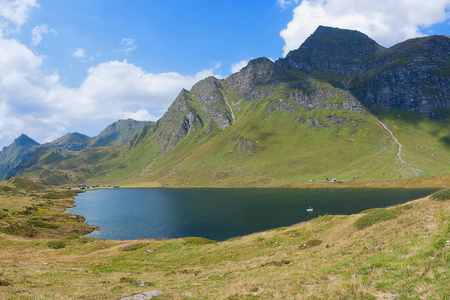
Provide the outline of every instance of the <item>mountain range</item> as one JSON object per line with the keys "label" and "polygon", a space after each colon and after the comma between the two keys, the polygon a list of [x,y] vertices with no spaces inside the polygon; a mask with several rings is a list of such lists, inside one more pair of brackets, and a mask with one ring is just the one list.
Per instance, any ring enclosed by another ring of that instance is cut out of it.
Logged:
{"label": "mountain range", "polygon": [[340,181],[389,180],[403,178],[450,174],[450,38],[446,36],[434,36],[411,39],[385,49],[364,34],[356,31],[320,26],[300,47],[275,62],[263,57],[251,60],[246,67],[224,79],[209,77],[197,83],[189,90],[182,90],[164,115],[155,124],[124,125],[122,121],[111,125],[95,138],[73,133],[47,144],[39,145],[25,136],[0,152],[0,173],[3,177],[22,176],[49,184],[61,184],[87,182],[112,182],[141,183],[145,185],[198,186],[278,186],[286,183],[336,179]]}
{"label": "mountain range", "polygon": [[110,125],[105,129],[96,137],[90,137],[76,132],[72,133],[68,133],[52,142],[40,145],[40,144],[24,134],[20,135],[9,147],[4,147],[0,153],[0,180],[4,179],[8,179],[16,174],[18,170],[22,169],[21,165],[29,158],[37,153],[41,153],[43,149],[52,148],[56,148],[53,153],[65,158],[69,157],[65,154],[64,150],[79,151],[89,147],[97,147],[118,146],[127,142],[133,138],[135,134],[141,130],[144,126],[153,124],[155,122],[147,121],[137,121],[130,119],[125,120],[120,120]]}

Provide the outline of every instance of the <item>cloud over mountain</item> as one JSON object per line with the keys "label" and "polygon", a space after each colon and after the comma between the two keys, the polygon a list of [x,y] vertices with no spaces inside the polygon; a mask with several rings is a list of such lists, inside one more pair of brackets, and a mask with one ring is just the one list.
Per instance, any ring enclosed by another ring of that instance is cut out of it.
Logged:
{"label": "cloud over mountain", "polygon": [[448,17],[448,10],[450,6],[450,0],[434,0],[430,1],[416,0],[400,0],[396,1],[386,0],[373,1],[369,0],[303,0],[294,10],[293,18],[280,33],[285,42],[284,51],[284,57],[290,51],[298,48],[309,35],[320,25],[358,30],[370,36],[383,46],[389,46],[406,39],[424,35],[423,29],[437,23],[445,21]]}

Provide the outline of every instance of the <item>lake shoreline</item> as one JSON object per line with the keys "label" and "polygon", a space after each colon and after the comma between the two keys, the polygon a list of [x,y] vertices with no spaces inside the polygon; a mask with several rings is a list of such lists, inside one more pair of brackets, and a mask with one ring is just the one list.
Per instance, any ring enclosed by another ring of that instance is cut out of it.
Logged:
{"label": "lake shoreline", "polygon": [[[238,299],[250,295],[245,291],[252,289],[257,296],[264,299],[272,299],[281,294],[288,298],[307,298],[314,294],[333,299],[342,294],[346,298],[363,298],[374,299],[380,295],[394,295],[401,298],[414,298],[418,293],[417,285],[424,290],[423,295],[436,300],[448,295],[448,277],[445,272],[447,264],[446,258],[449,250],[448,233],[450,202],[433,200],[429,196],[387,208],[396,214],[395,218],[381,221],[363,229],[356,229],[355,224],[365,213],[346,216],[325,216],[288,227],[256,233],[222,242],[209,244],[201,239],[188,239],[158,240],[149,239],[116,241],[91,238],[58,239],[66,246],[56,250],[48,247],[49,239],[40,241],[34,239],[0,235],[4,240],[1,280],[4,284],[1,288],[5,298],[27,297],[37,299],[59,299],[63,295],[68,298],[118,298],[136,294],[136,291],[155,290],[163,291],[170,299],[182,299],[194,296],[198,298],[219,298],[225,296],[232,300],[240,292]],[[387,290],[378,285],[387,281],[397,283]],[[138,288],[138,282],[148,282],[150,287]],[[429,276],[416,276],[422,274],[435,274],[437,280],[430,280]],[[302,289],[303,286],[314,287],[313,291]]]}
{"label": "lake shoreline", "polygon": [[[439,176],[432,176],[424,177],[393,180],[377,181],[367,181],[363,182],[355,181],[347,181],[343,182],[339,181],[335,183],[329,182],[301,182],[283,183],[278,185],[268,186],[221,186],[217,185],[213,186],[193,186],[173,185],[169,184],[164,188],[297,188],[301,189],[306,188],[383,188],[450,188],[450,175],[441,175]],[[155,182],[137,182],[133,183],[123,183],[120,187],[127,188],[150,188],[163,187],[163,185]]]}
{"label": "lake shoreline", "polygon": [[[100,230],[86,236],[111,240],[132,240],[144,238],[154,238],[169,239],[196,236],[218,241],[222,241],[235,237],[292,225],[325,215],[351,215],[374,207],[386,207],[410,201],[438,190],[432,187],[429,192],[421,188],[395,189],[371,188],[328,189],[254,188],[231,189],[227,188],[174,188],[170,189],[158,188],[124,188],[112,190],[105,189],[79,195],[75,201],[77,206],[66,211],[86,218],[86,223],[99,226]],[[305,209],[311,206],[315,208],[310,213]]]}

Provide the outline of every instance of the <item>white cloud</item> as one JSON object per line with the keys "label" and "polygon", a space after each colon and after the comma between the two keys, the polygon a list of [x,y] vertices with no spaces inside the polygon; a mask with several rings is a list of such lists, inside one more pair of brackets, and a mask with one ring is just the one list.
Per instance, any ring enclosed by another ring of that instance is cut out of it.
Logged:
{"label": "white cloud", "polygon": [[126,119],[130,118],[139,121],[155,121],[159,118],[150,113],[148,110],[144,109],[138,109],[137,111],[133,112],[123,112],[121,117],[119,118],[122,119]]}
{"label": "white cloud", "polygon": [[[431,0],[427,1],[419,0],[380,0],[376,1],[370,0],[303,0],[294,10],[293,18],[288,24],[286,28],[279,33],[285,41],[284,56],[290,51],[298,48],[305,40],[320,25],[358,30],[366,34],[384,46],[390,46],[409,38],[421,36],[420,27],[428,27],[436,23],[445,21],[449,16],[447,11],[450,7],[450,0]],[[279,1],[285,4],[286,1]]]}
{"label": "white cloud", "polygon": [[85,58],[86,56],[85,50],[81,48],[77,48],[72,54],[74,57],[81,58]]}
{"label": "white cloud", "polygon": [[131,39],[126,38],[122,39],[122,40],[120,44],[125,48],[119,50],[125,52],[127,54],[132,51],[138,48],[137,47],[135,44],[135,39]]}
{"label": "white cloud", "polygon": [[[78,88],[70,88],[60,83],[58,74],[48,74],[44,72],[43,57],[37,55],[26,46],[14,39],[3,36],[3,30],[15,25],[18,29],[25,21],[32,7],[37,6],[35,0],[22,0],[8,1],[0,0],[0,148],[8,145],[23,132],[39,142],[47,142],[55,139],[70,131],[77,131],[77,126],[84,128],[91,125],[106,126],[122,118],[131,118],[139,120],[156,120],[165,112],[182,88],[190,89],[193,84],[206,77],[215,74],[213,69],[203,70],[192,76],[187,76],[174,72],[154,74],[147,72],[141,68],[125,61],[109,61],[90,68],[87,76]],[[55,29],[49,29],[47,24],[32,28],[32,45],[38,45],[42,40],[42,36],[49,33],[56,34]],[[135,39],[123,39],[121,43],[124,52],[128,53],[136,48]],[[84,49],[78,47],[71,55],[80,59],[86,59],[87,55]]]}
{"label": "white cloud", "polygon": [[249,60],[244,60],[240,61],[236,63],[232,64],[231,68],[231,72],[232,74],[238,72],[248,64]]}
{"label": "white cloud", "polygon": [[0,28],[3,23],[3,27],[8,25],[1,21],[1,19],[5,19],[7,23],[8,22],[12,22],[17,26],[21,26],[25,21],[27,19],[32,8],[37,7],[38,5],[35,0],[1,0],[0,2]]}
{"label": "white cloud", "polygon": [[301,0],[277,0],[276,2],[278,6],[280,6],[283,10],[287,8],[285,7],[292,5],[294,1],[296,3],[297,3]]}
{"label": "white cloud", "polygon": [[36,46],[40,44],[42,40],[42,36],[45,34],[52,33],[50,34],[56,35],[57,34],[56,30],[52,28],[50,29],[49,30],[48,25],[41,25],[34,27],[32,30],[32,41],[31,45]]}
{"label": "white cloud", "polygon": [[176,97],[182,88],[190,89],[192,85],[204,78],[214,74],[214,69],[204,70],[199,72],[193,76],[187,76],[174,72],[154,74],[147,72],[141,68],[125,61],[111,61],[99,64],[89,69],[87,76],[79,87],[71,88],[60,83],[58,74],[47,74],[43,72],[43,58],[34,54],[29,48],[13,39],[0,38],[0,91],[0,147],[8,145],[23,132],[40,142],[45,142],[56,138],[70,131],[76,131],[78,126],[86,127],[90,124],[102,124],[106,126],[122,118],[131,118],[141,120],[155,120],[161,115],[154,115],[165,111]]}

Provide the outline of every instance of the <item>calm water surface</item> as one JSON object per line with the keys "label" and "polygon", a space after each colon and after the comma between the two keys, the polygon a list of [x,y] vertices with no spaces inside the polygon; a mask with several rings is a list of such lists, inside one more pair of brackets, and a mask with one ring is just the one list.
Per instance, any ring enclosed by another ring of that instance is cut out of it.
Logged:
{"label": "calm water surface", "polygon": [[[350,214],[357,213],[369,208],[390,206],[426,196],[432,193],[437,189],[286,189],[170,189],[154,188],[122,189],[95,190],[79,194],[75,200],[76,207],[68,209],[67,212],[85,216],[87,224],[99,226],[100,230],[87,235],[93,237],[120,240],[146,238],[178,238],[190,236],[198,236],[220,241],[235,237],[279,227],[291,225],[327,214]],[[305,211],[309,206],[313,208],[313,212]]]}

